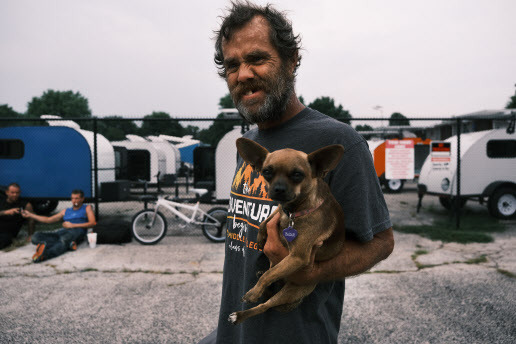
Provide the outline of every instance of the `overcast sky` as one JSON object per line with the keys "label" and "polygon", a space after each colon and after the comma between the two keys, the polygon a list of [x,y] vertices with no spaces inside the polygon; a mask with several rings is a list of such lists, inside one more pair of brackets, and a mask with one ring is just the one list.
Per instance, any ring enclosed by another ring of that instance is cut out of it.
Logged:
{"label": "overcast sky", "polygon": [[[377,116],[381,114],[373,106],[380,105],[386,118],[393,112],[402,112],[406,117],[448,116],[504,107],[515,91],[516,75],[516,0],[478,0],[386,1],[326,0],[310,1],[272,0],[278,9],[287,10],[295,31],[303,36],[303,59],[297,78],[297,94],[303,96],[307,103],[321,96],[331,96],[355,117]],[[19,112],[25,112],[32,97],[41,96],[46,89],[78,91],[89,100],[91,110],[95,116],[119,115],[129,117],[142,117],[154,111],[166,111],[173,117],[211,117],[218,114],[218,100],[228,92],[224,81],[218,77],[213,60],[213,30],[217,29],[221,15],[229,1],[183,1],[161,0],[138,1],[84,0],[1,0],[0,5],[0,104],[7,104]]]}

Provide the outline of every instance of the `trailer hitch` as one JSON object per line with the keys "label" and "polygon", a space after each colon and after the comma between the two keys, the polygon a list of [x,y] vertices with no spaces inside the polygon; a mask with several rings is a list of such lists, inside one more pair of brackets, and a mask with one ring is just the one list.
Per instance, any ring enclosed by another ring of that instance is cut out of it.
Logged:
{"label": "trailer hitch", "polygon": [[422,199],[424,196],[426,192],[426,186],[422,184],[418,184],[418,202],[416,211],[418,214],[422,205]]}

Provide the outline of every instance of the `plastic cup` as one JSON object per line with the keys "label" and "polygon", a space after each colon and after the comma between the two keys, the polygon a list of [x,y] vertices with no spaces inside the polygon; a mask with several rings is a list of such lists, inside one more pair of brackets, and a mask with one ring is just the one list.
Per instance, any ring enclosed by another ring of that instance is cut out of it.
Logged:
{"label": "plastic cup", "polygon": [[87,236],[90,249],[91,248],[95,248],[96,246],[97,237],[97,233],[91,232],[93,233],[88,233]]}

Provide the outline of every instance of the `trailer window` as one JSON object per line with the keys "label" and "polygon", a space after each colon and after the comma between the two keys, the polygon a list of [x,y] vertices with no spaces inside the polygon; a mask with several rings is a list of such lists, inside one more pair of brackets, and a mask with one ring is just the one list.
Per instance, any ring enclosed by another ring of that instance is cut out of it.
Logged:
{"label": "trailer window", "polygon": [[23,141],[19,140],[7,139],[0,139],[0,159],[19,159],[23,158],[24,154],[24,145]]}
{"label": "trailer window", "polygon": [[516,140],[492,140],[487,142],[487,156],[490,158],[516,158]]}

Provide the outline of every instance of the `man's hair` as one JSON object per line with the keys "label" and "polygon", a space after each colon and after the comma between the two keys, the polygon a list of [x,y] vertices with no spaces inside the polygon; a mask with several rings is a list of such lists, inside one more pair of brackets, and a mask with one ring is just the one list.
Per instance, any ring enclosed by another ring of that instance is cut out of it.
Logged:
{"label": "man's hair", "polygon": [[228,9],[229,13],[227,16],[222,16],[222,22],[220,30],[216,31],[215,55],[214,60],[218,69],[218,73],[222,78],[226,78],[226,70],[224,66],[224,57],[222,49],[223,40],[230,40],[235,31],[242,28],[256,16],[261,16],[265,18],[269,24],[270,30],[269,37],[272,44],[278,52],[282,61],[293,61],[297,56],[297,62],[293,73],[295,73],[300,64],[301,58],[300,52],[301,46],[301,39],[299,35],[294,35],[291,23],[287,18],[285,14],[273,8],[271,4],[267,4],[265,7],[254,4],[248,1],[231,1],[232,8]]}
{"label": "man's hair", "polygon": [[81,195],[79,196],[84,197],[84,192],[80,189],[74,189],[71,193],[77,195]]}
{"label": "man's hair", "polygon": [[21,189],[21,188],[18,183],[14,182],[12,183],[11,183],[7,186],[6,190],[8,190],[11,186]]}

